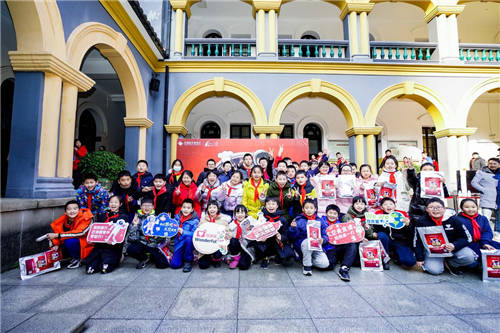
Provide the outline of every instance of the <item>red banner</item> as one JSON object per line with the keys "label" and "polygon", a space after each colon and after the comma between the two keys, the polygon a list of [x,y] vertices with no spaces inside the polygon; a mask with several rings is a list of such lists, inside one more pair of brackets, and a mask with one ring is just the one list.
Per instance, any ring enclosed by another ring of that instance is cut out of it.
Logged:
{"label": "red banner", "polygon": [[258,160],[262,157],[268,157],[271,151],[275,158],[279,156],[284,157],[289,157],[294,161],[308,160],[308,156],[309,148],[307,139],[179,139],[177,149],[177,158],[182,160],[185,169],[193,172],[196,178],[206,165],[206,161],[211,158],[215,160],[218,167],[222,167],[223,162],[230,161],[237,165],[243,157],[245,153],[251,153],[254,159],[254,163],[258,165]]}

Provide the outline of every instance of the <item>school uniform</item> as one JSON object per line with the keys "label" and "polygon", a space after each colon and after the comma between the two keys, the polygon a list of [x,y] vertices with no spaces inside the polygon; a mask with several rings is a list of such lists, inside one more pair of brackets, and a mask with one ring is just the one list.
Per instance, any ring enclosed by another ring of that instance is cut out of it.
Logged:
{"label": "school uniform", "polygon": [[453,244],[455,248],[452,252],[454,257],[446,258],[448,264],[454,267],[468,266],[474,263],[477,259],[477,254],[468,246],[472,241],[472,237],[468,230],[458,218],[454,216],[445,221],[441,220],[435,220],[429,215],[427,214],[416,220],[414,238],[414,246],[415,256],[417,261],[425,261],[424,268],[429,274],[438,275],[444,271],[444,262],[443,258],[428,257],[428,256],[417,229],[419,227],[424,227],[442,225],[449,242]]}
{"label": "school uniform", "polygon": [[467,246],[470,248],[478,255],[478,258],[481,258],[481,253],[480,249],[482,249],[484,245],[488,245],[492,246],[497,249],[500,249],[500,243],[493,240],[493,233],[490,225],[488,220],[485,216],[477,214],[473,216],[469,216],[462,212],[460,212],[456,217],[467,229],[472,237],[472,242]]}
{"label": "school uniform", "polygon": [[[198,265],[200,269],[205,269],[209,268],[212,263],[222,261],[223,256],[219,249],[215,253],[207,255],[208,254],[199,254]],[[215,223],[224,226],[226,229],[226,231],[229,231],[229,224],[231,220],[229,216],[222,214],[217,215],[214,219],[207,214],[203,213],[200,219],[199,226],[205,223]]]}
{"label": "school uniform", "polygon": [[[195,183],[192,181],[189,187],[185,185],[182,181],[177,188],[173,190],[172,197],[172,204],[176,207],[174,212],[176,216],[180,212],[183,201],[188,198],[192,199],[194,202],[194,209],[199,217],[201,214],[201,209],[200,204],[196,197],[197,187]],[[181,193],[177,194],[177,189],[179,189]]]}
{"label": "school uniform", "polygon": [[194,212],[188,216],[185,216],[181,213],[177,214],[174,219],[179,223],[179,227],[183,229],[183,233],[175,235],[174,244],[174,253],[170,264],[172,268],[176,269],[182,267],[186,263],[192,263],[194,258],[193,253],[194,249],[192,239],[194,231],[197,229],[199,222],[199,218],[196,212],[192,211]]}
{"label": "school uniform", "polygon": [[76,199],[79,204],[81,208],[86,208],[90,209],[93,215],[101,214],[105,212],[105,211],[108,206],[109,199],[109,195],[106,189],[101,186],[100,184],[96,184],[93,190],[89,190],[82,184],[78,189],[76,195]]}
{"label": "school uniform", "polygon": [[[325,252],[328,259],[329,263],[328,269],[333,270],[338,260],[341,260],[341,266],[345,266],[348,268],[352,267],[357,257],[358,249],[358,243],[351,243],[335,245],[328,242],[323,243],[323,249]],[[321,217],[322,226],[323,224],[327,228],[333,224],[339,224],[343,222],[339,219],[331,223],[326,216]]]}
{"label": "school uniform", "polygon": [[243,192],[242,203],[248,210],[248,215],[257,218],[258,214],[262,208],[264,200],[261,200],[260,195],[264,192],[268,190],[269,184],[265,183],[264,179],[261,178],[258,183],[255,183],[254,178],[250,178],[243,183]]}

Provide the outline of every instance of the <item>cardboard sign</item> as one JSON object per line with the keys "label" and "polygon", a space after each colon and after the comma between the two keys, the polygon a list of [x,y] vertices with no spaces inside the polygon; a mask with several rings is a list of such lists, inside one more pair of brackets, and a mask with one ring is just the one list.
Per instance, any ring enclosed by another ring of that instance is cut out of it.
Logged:
{"label": "cardboard sign", "polygon": [[148,216],[146,220],[143,224],[142,227],[145,236],[153,236],[165,238],[169,238],[173,237],[177,234],[179,226],[178,222],[176,220],[172,219],[165,213],[162,213],[156,217],[152,216]]}
{"label": "cardboard sign", "polygon": [[433,171],[422,171],[420,174],[421,198],[431,198],[436,197],[440,198],[444,201],[444,192],[442,179],[441,175],[437,172]]}
{"label": "cardboard sign", "polygon": [[354,197],[356,185],[356,180],[354,175],[339,175],[338,178],[337,184],[339,197],[344,198],[350,198]]}
{"label": "cardboard sign", "polygon": [[272,150],[275,158],[279,156],[287,156],[296,161],[307,160],[309,155],[309,145],[307,139],[282,139],[266,140],[244,139],[179,139],[177,143],[177,158],[183,161],[184,169],[190,170],[196,175],[203,171],[206,161],[210,158],[214,158],[216,163],[216,167],[221,169],[224,162],[229,161],[235,166],[242,160],[245,153],[251,153],[254,160],[254,164],[258,164],[260,158],[264,157],[269,158],[269,150]]}
{"label": "cardboard sign", "polygon": [[122,219],[114,223],[95,223],[91,224],[89,231],[87,235],[87,242],[92,243],[104,243],[112,245],[118,244],[123,242],[125,238],[129,224]]}
{"label": "cardboard sign", "polygon": [[318,191],[318,198],[331,199],[335,199],[336,195],[335,186],[335,176],[331,175],[326,175],[328,176],[320,176],[319,180]]}
{"label": "cardboard sign", "polygon": [[60,268],[60,260],[62,260],[62,253],[60,249],[58,251],[50,250],[30,256],[19,258],[20,276],[22,280],[24,280],[52,271],[56,270]]}
{"label": "cardboard sign", "polygon": [[377,202],[377,194],[375,189],[372,184],[371,186],[365,185],[364,190],[364,196],[368,206],[375,206]]}
{"label": "cardboard sign", "polygon": [[381,200],[386,197],[392,198],[395,202],[396,200],[396,192],[397,184],[390,183],[388,182],[384,182],[379,192],[378,200],[379,204]]}
{"label": "cardboard sign", "polygon": [[384,227],[389,227],[395,229],[402,229],[405,225],[403,221],[404,217],[402,213],[396,211],[390,214],[378,214],[367,212],[365,215],[366,223],[373,225],[381,225]]}
{"label": "cardboard sign", "polygon": [[482,278],[483,281],[500,281],[500,250],[481,250],[482,258],[482,267],[483,265],[482,273],[483,271]]}
{"label": "cardboard sign", "polygon": [[227,245],[229,244],[229,240],[226,239],[226,227],[215,223],[203,223],[194,231],[192,240],[195,248],[199,253],[204,254],[212,254],[220,250],[222,254],[227,253]]}
{"label": "cardboard sign", "polygon": [[365,230],[360,222],[350,221],[352,222],[339,223],[330,225],[326,230],[326,232],[329,238],[329,243],[336,245],[361,242],[365,235]]}
{"label": "cardboard sign", "polygon": [[417,228],[419,234],[423,244],[429,257],[451,257],[454,255],[448,251],[444,246],[449,242],[442,226],[432,226],[430,227],[421,227]]}
{"label": "cardboard sign", "polygon": [[252,228],[250,232],[248,232],[245,236],[246,239],[250,240],[254,240],[262,242],[271,237],[275,236],[278,232],[278,231],[281,226],[281,222],[277,221],[279,222],[266,222],[262,224],[256,226]]}
{"label": "cardboard sign", "polygon": [[322,247],[319,240],[320,240],[321,236],[321,222],[319,221],[308,221],[306,226],[307,232],[308,249],[312,251],[322,251]]}
{"label": "cardboard sign", "polygon": [[373,241],[369,241],[364,243],[360,243],[359,248],[359,252],[361,267],[362,271],[383,271],[382,256],[382,249],[380,241],[377,240]]}

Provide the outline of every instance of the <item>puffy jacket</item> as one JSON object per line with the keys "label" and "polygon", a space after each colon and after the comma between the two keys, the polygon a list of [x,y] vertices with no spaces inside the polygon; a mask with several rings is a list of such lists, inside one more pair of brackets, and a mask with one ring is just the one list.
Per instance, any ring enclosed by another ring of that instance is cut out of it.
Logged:
{"label": "puffy jacket", "polygon": [[215,198],[212,192],[220,187],[220,182],[217,178],[213,185],[209,184],[207,179],[202,180],[202,184],[198,185],[198,187],[196,193],[196,199],[200,202],[201,206],[201,209],[204,210],[207,208],[208,201]]}
{"label": "puffy jacket", "polygon": [[[414,169],[407,169],[407,180],[409,185],[413,190],[413,196],[411,200],[410,205],[409,214],[414,218],[425,215],[426,213],[425,206],[426,208],[427,203],[430,199],[421,197],[421,178],[420,172],[417,176]],[[449,195],[448,189],[444,183],[443,184],[444,197],[448,197]]]}
{"label": "puffy jacket", "polygon": [[[125,189],[120,186],[116,180],[113,184],[111,191],[112,194],[121,196],[122,198],[124,211],[125,210],[132,218],[135,213],[139,207],[137,200],[142,196],[141,192],[140,192],[136,181],[132,177],[132,181],[130,187]],[[132,201],[127,200],[132,196]]]}
{"label": "puffy jacket", "polygon": [[481,193],[480,198],[480,206],[483,208],[495,209],[498,204],[499,181],[496,177],[500,171],[498,169],[495,173],[487,167],[482,168],[484,169],[478,171],[472,180],[471,185]]}
{"label": "puffy jacket", "polygon": [[247,180],[243,184],[243,190],[242,203],[248,210],[248,214],[253,217],[256,218],[263,205],[263,199],[261,202],[260,196],[262,193],[267,191],[269,187],[269,183],[265,183],[264,179],[261,179],[257,185],[257,189],[259,196],[255,201],[255,188],[252,184],[252,178]]}
{"label": "puffy jacket", "polygon": [[183,233],[175,236],[174,243],[174,253],[178,250],[183,247],[185,242],[192,242],[192,237],[194,232],[197,228],[199,224],[199,216],[194,210],[189,219],[185,221],[181,224],[180,222],[182,213],[180,213],[175,216],[175,220],[179,223],[179,227],[182,227]]}
{"label": "puffy jacket", "polygon": [[251,167],[247,169],[248,168],[246,168],[242,165],[239,169],[239,170],[242,174],[243,176],[243,180],[248,180],[251,176]]}
{"label": "puffy jacket", "polygon": [[50,225],[54,233],[60,234],[60,238],[51,240],[49,243],[59,246],[63,243],[65,239],[74,238],[78,238],[80,243],[80,259],[85,259],[90,253],[92,251],[93,245],[87,243],[86,237],[92,221],[93,215],[89,209],[82,208],[78,213],[73,222],[69,226],[69,230],[65,231],[63,226],[68,225],[68,216],[64,214],[54,221]]}
{"label": "puffy jacket", "polygon": [[358,212],[351,206],[348,210],[346,214],[342,217],[341,221],[343,222],[347,222],[354,221],[354,218],[359,218],[363,227],[364,227],[365,231],[365,238],[369,239],[373,239],[373,228],[371,225],[367,224],[366,223],[365,213],[367,212],[366,209],[362,212],[360,213]]}
{"label": "puffy jacket", "polygon": [[[468,246],[473,250],[480,256],[481,256],[480,250],[485,244],[494,246],[498,243],[493,240],[493,233],[489,222],[487,218],[482,215],[478,215],[475,219],[479,226],[481,235],[480,239],[476,241],[473,240]],[[457,215],[457,219],[462,222],[469,232],[472,237],[474,234],[472,223],[470,219],[462,212]]]}
{"label": "puffy jacket", "polygon": [[[280,206],[283,212],[283,216],[288,220],[289,219],[290,209],[292,207],[294,200],[294,192],[292,189],[291,185],[288,181],[281,190],[278,184],[274,181],[275,182],[270,183],[269,188],[267,192],[267,197],[272,197],[277,198],[280,202]],[[291,196],[288,199],[287,195],[290,191]],[[282,202],[280,197],[280,193],[282,193]]]}
{"label": "puffy jacket", "polygon": [[90,191],[83,185],[80,186],[77,191],[76,198],[77,202],[79,203],[81,208],[87,208],[91,209],[93,215],[95,215],[104,213],[108,205],[109,199],[109,195],[106,189],[101,186],[100,184],[96,184],[93,190]]}
{"label": "puffy jacket", "polygon": [[[293,242],[295,250],[301,253],[301,245],[303,241],[307,238],[307,224],[309,220],[303,213],[294,218],[297,225],[296,227],[290,226],[288,230],[288,236],[289,240]],[[326,233],[326,230],[328,226],[328,222],[322,221],[316,216],[316,220],[321,221],[321,236],[323,239],[323,244],[327,243],[329,239]]]}
{"label": "puffy jacket", "polygon": [[[201,214],[201,209],[199,201],[196,198],[197,187],[195,183],[191,182],[190,186],[188,188],[182,181],[179,186],[175,189],[172,195],[172,202],[175,207],[175,214],[179,214],[183,201],[188,198],[192,199],[194,202],[194,209],[199,217]],[[177,192],[179,188],[180,193]]]}
{"label": "puffy jacket", "polygon": [[168,189],[167,186],[163,186],[159,191],[155,187],[150,191],[145,193],[144,196],[153,199],[153,203],[156,214],[165,213],[171,213],[171,207],[172,197],[171,193]]}
{"label": "puffy jacket", "polygon": [[138,186],[141,190],[145,187],[149,187],[153,186],[153,175],[149,172],[139,173],[137,172],[131,176],[137,182]]}
{"label": "puffy jacket", "polygon": [[217,188],[213,190],[212,195],[216,200],[223,204],[224,210],[228,212],[232,212],[236,206],[242,202],[243,192],[243,187],[242,183],[238,184],[235,186],[231,185],[231,181],[229,180]]}

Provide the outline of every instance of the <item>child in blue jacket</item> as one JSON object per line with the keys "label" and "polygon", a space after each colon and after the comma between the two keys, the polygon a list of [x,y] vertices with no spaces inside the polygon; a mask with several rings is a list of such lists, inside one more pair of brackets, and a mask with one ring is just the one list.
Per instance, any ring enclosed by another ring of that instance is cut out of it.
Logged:
{"label": "child in blue jacket", "polygon": [[109,195],[106,189],[102,187],[97,181],[97,176],[93,174],[88,174],[84,176],[82,185],[77,189],[76,199],[79,204],[81,208],[89,208],[94,216],[105,213],[106,208],[108,207]]}
{"label": "child in blue jacket", "polygon": [[139,191],[143,194],[149,192],[153,190],[153,181],[154,179],[152,174],[148,170],[149,166],[147,160],[139,160],[136,165],[136,173],[131,176],[137,183]]}
{"label": "child in blue jacket", "polygon": [[199,218],[197,214],[194,210],[194,203],[192,199],[187,198],[182,203],[180,212],[175,216],[175,220],[178,221],[179,225],[178,233],[175,237],[174,246],[174,253],[170,264],[173,269],[177,269],[183,266],[183,272],[189,272],[192,270],[193,254],[193,244],[192,240],[193,234],[199,223]]}
{"label": "child in blue jacket", "polygon": [[[314,251],[308,249],[307,228],[308,221],[320,221],[316,214],[317,208],[314,200],[310,199],[305,199],[302,206],[303,213],[297,216],[291,223],[288,232],[288,238],[293,241],[293,244],[296,251],[301,254],[303,266],[303,274],[307,276],[312,276],[312,266],[322,269],[326,269],[329,265],[328,257],[324,251]],[[321,225],[321,236],[319,240],[320,245],[328,242],[328,238],[326,234],[327,223],[323,222]]]}
{"label": "child in blue jacket", "polygon": [[460,204],[460,208],[462,212],[458,214],[457,218],[468,230],[471,235],[473,240],[468,246],[470,248],[481,258],[481,249],[491,250],[500,249],[500,243],[493,240],[493,234],[488,219],[484,216],[478,214],[478,205],[476,201],[472,199],[464,199]]}

